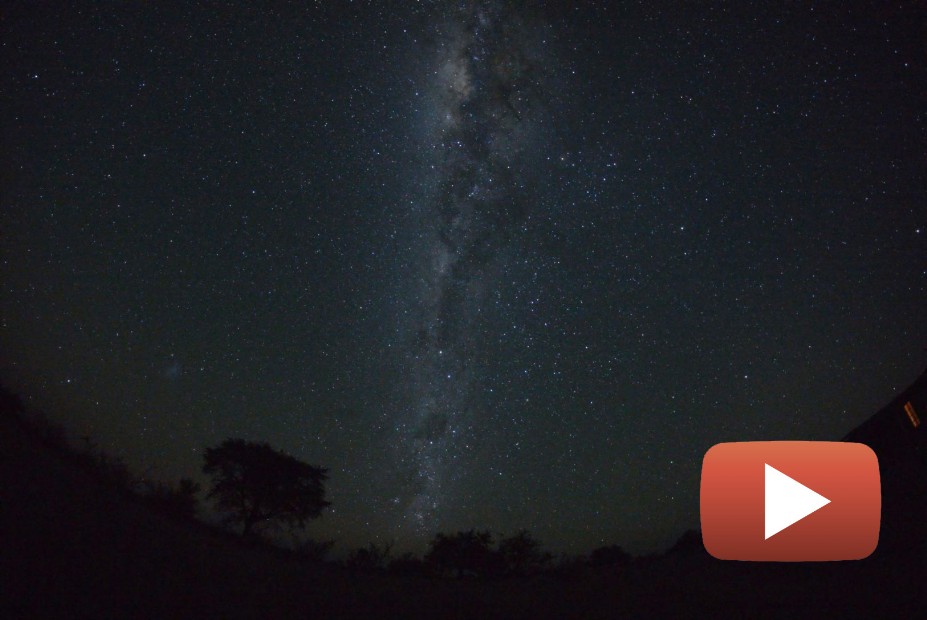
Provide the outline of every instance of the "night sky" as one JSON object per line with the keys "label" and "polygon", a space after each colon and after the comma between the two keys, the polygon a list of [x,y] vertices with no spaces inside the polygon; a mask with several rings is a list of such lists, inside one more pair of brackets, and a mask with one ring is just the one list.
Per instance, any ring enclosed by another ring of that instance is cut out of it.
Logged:
{"label": "night sky", "polygon": [[613,542],[638,553],[666,548],[684,529],[698,526],[698,474],[705,449],[722,440],[839,439],[919,375],[927,358],[927,13],[920,2],[830,2],[631,3],[355,2],[333,0],[262,10],[249,3],[94,3],[68,9],[57,3],[18,3],[0,12],[2,236],[0,374],[4,383],[60,423],[156,477],[200,476],[203,449],[231,436],[265,442],[330,471],[327,494],[333,505],[308,531],[348,548],[376,540],[419,551],[434,533],[481,527],[508,534],[526,527],[552,550],[582,551]]}

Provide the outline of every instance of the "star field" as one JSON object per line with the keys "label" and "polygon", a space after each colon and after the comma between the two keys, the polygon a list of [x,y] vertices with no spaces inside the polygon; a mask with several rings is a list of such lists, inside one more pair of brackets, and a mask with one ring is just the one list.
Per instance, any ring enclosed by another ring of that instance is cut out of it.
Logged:
{"label": "star field", "polygon": [[419,551],[434,533],[482,527],[507,534],[527,527],[551,549],[578,551],[613,542],[633,551],[658,550],[698,523],[698,477],[703,451],[721,440],[841,438],[923,370],[927,340],[927,159],[925,12],[915,3],[793,3],[785,7],[753,2],[681,8],[675,3],[508,3],[490,2],[300,3],[263,11],[249,6],[14,6],[2,21],[2,231],[0,363],[3,381],[78,435],[89,435],[136,467],[170,479],[198,474],[204,448],[231,436],[264,441],[330,471],[330,508],[308,531],[346,548],[382,540]]}

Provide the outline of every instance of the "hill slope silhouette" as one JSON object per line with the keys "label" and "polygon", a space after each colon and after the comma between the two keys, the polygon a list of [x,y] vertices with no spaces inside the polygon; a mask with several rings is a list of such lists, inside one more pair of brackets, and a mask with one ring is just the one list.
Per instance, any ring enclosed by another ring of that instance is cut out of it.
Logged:
{"label": "hill slope silhouette", "polygon": [[[17,415],[0,414],[0,585],[0,616],[7,618],[73,618],[77,617],[176,618],[387,618],[600,618],[656,616],[711,617],[748,613],[750,617],[915,617],[925,611],[925,551],[922,537],[910,538],[910,545],[898,545],[898,532],[867,561],[826,564],[758,564],[716,561],[705,554],[698,533],[688,532],[673,549],[662,555],[599,566],[589,562],[534,576],[495,580],[465,579],[355,572],[336,564],[307,560],[288,551],[241,539],[206,525],[161,514],[77,464],[72,454],[51,445]],[[910,496],[894,488],[891,495],[905,497],[905,506],[916,511],[924,496]],[[908,519],[904,526],[924,527],[925,505],[921,505],[920,520]],[[862,440],[873,431],[850,433]]]}

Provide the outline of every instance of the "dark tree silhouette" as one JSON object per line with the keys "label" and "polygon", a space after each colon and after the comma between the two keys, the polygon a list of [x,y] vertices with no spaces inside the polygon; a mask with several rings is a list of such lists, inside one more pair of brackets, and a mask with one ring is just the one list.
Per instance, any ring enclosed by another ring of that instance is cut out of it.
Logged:
{"label": "dark tree silhouette", "polygon": [[521,575],[540,568],[551,561],[551,555],[542,551],[540,542],[532,537],[525,529],[515,535],[499,540],[498,551],[505,563],[507,571],[512,574]]}
{"label": "dark tree silhouette", "polygon": [[491,548],[493,542],[491,533],[487,531],[478,531],[470,530],[449,536],[439,533],[430,543],[430,548],[424,560],[434,565],[446,573],[455,574],[459,577],[469,574],[486,576],[499,571],[501,561],[498,556]]}
{"label": "dark tree silhouette", "polygon": [[319,516],[324,508],[331,504],[324,499],[324,483],[327,478],[327,470],[307,464],[272,448],[268,444],[251,442],[240,439],[228,439],[218,446],[205,450],[203,472],[212,477],[212,488],[206,497],[216,500],[218,508],[229,512],[229,522],[242,525],[242,536],[250,535],[258,525],[284,525],[303,528],[308,520]]}
{"label": "dark tree silhouette", "polygon": [[671,554],[702,555],[707,553],[703,545],[701,531],[691,529],[684,532],[673,546],[666,553]]}
{"label": "dark tree silhouette", "polygon": [[594,567],[605,567],[624,566],[630,562],[631,556],[618,545],[611,545],[597,548],[591,552],[589,563]]}
{"label": "dark tree silhouette", "polygon": [[416,557],[410,552],[406,552],[393,559],[388,566],[388,571],[394,575],[403,576],[422,576],[427,574],[427,564],[421,559]]}

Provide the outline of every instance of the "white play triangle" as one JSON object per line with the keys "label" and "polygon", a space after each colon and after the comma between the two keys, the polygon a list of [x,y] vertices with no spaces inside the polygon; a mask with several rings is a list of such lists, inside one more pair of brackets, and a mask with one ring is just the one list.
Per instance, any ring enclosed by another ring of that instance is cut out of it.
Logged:
{"label": "white play triangle", "polygon": [[828,504],[832,501],[826,498],[765,463],[765,540],[769,538]]}

